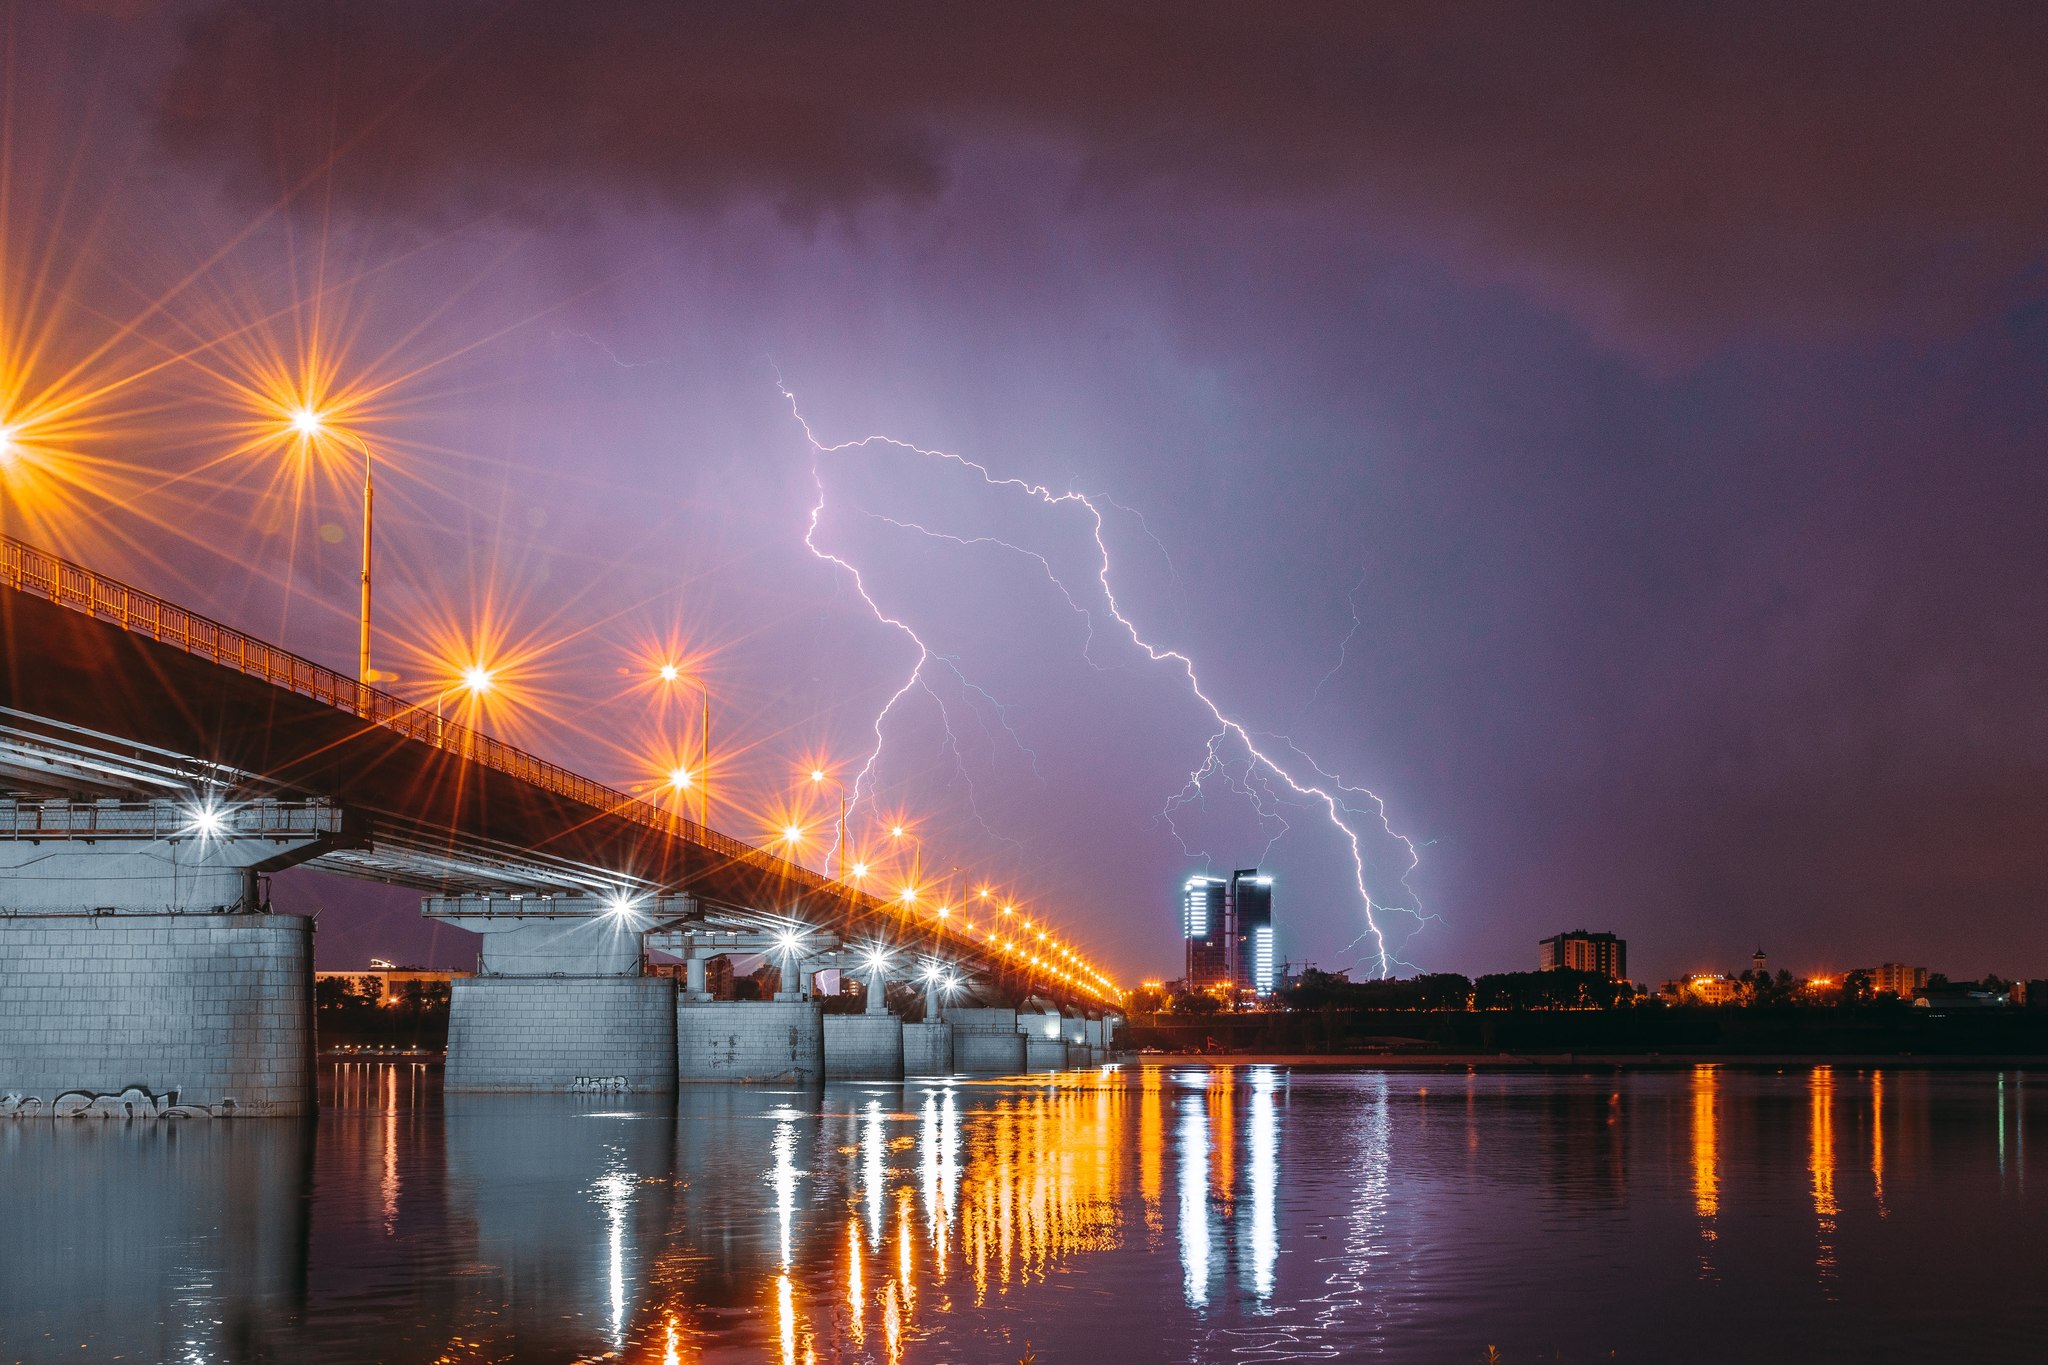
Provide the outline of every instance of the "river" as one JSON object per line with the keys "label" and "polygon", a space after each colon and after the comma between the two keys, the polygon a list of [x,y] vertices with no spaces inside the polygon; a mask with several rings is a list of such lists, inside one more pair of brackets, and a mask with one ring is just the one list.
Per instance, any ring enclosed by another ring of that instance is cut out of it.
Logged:
{"label": "river", "polygon": [[1148,1066],[1000,1081],[841,1083],[816,1091],[706,1087],[670,1097],[445,1097],[429,1064],[350,1061],[325,1068],[318,1120],[0,1120],[0,1358],[42,1361],[384,1361],[1145,1362],[1294,1360],[1527,1361],[2017,1360],[2041,1357],[2048,1334],[2043,1205],[2029,1197],[2028,1137],[2048,1085],[2021,1072],[1700,1068],[1618,1074],[1291,1072],[1267,1067]]}

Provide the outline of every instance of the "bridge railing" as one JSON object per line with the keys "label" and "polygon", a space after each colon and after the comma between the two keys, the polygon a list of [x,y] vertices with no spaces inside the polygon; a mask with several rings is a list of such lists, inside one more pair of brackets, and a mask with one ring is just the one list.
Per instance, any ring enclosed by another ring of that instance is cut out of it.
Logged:
{"label": "bridge railing", "polygon": [[833,890],[867,903],[871,899],[807,868],[593,780],[434,713],[430,707],[387,693],[150,594],[10,537],[0,535],[0,583],[342,710],[369,722],[567,798],[765,870],[809,890]]}

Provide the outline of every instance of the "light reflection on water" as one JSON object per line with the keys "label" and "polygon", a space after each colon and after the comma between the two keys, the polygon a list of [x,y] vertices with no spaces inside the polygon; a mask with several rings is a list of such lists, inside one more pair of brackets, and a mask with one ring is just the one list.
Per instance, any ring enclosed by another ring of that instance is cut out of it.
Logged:
{"label": "light reflection on water", "polygon": [[1504,1359],[1938,1358],[1961,1335],[1976,1355],[2028,1357],[2048,1321],[2030,1250],[2048,1229],[2025,1197],[2027,1087],[2021,1073],[1699,1068],[1624,1075],[1313,1073],[1183,1065],[993,1083],[838,1084],[816,1093],[713,1087],[658,1100],[446,1096],[419,1064],[349,1063],[328,1073],[318,1126],[279,1122],[11,1122],[0,1138],[0,1359],[293,1360],[996,1361],[1160,1361],[1387,1358],[1471,1362],[1497,1343]]}

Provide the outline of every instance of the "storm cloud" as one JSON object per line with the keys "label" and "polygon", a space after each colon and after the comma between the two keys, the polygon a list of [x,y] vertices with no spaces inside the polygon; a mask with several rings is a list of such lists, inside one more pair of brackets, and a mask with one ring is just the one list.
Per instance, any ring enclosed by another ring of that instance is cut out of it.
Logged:
{"label": "storm cloud", "polygon": [[1846,3],[1677,5],[957,4],[406,3],[295,4],[229,0],[191,18],[158,115],[165,143],[260,200],[309,181],[354,209],[431,220],[498,212],[555,218],[618,205],[696,211],[761,200],[805,221],[879,201],[927,205],[943,198],[960,156],[1004,139],[1054,147],[1072,157],[1067,201],[1163,193],[1203,205],[1275,198],[1324,203],[1563,309],[1603,337],[1686,351],[1755,325],[1800,335],[1871,325],[1941,333],[1967,325],[2023,269],[2048,226],[2048,180],[2037,174],[2048,139],[2048,14],[2037,6]]}

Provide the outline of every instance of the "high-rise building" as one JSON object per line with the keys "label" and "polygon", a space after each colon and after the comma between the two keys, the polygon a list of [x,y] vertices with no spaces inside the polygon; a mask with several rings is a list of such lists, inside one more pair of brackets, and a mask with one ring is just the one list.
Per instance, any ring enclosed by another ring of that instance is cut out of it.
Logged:
{"label": "high-rise building", "polygon": [[1279,965],[1273,927],[1271,879],[1254,869],[1242,869],[1225,878],[1203,875],[1191,876],[1184,885],[1182,914],[1188,985],[1195,989],[1229,988],[1264,995],[1275,989]]}
{"label": "high-rise building", "polygon": [[1251,990],[1261,997],[1270,994],[1276,985],[1278,964],[1275,955],[1271,877],[1260,874],[1256,868],[1234,871],[1230,884],[1230,912],[1233,950],[1232,977],[1239,990]]}
{"label": "high-rise building", "polygon": [[1219,878],[1198,875],[1188,878],[1184,886],[1183,923],[1186,957],[1186,981],[1190,989],[1203,991],[1231,981],[1227,921],[1228,883]]}
{"label": "high-rise building", "polygon": [[1557,935],[1539,942],[1539,970],[1569,969],[1596,972],[1616,981],[1627,980],[1626,942],[1610,932],[1591,933],[1582,929]]}

